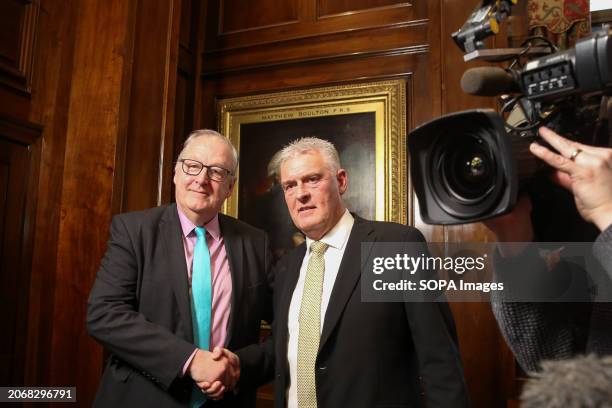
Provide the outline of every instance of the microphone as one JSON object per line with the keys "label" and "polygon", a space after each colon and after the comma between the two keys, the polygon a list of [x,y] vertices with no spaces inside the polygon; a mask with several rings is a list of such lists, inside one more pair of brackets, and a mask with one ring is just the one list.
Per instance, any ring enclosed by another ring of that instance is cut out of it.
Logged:
{"label": "microphone", "polygon": [[510,72],[498,67],[475,67],[465,71],[461,80],[461,88],[465,93],[477,96],[496,96],[503,94],[517,92],[521,92],[521,89]]}

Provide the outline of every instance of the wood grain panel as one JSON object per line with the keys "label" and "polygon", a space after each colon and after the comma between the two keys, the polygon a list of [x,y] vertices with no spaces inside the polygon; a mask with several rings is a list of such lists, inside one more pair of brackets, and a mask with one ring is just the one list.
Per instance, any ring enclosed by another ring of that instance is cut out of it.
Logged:
{"label": "wood grain panel", "polygon": [[[161,0],[156,2],[139,3],[134,44],[134,63],[132,69],[132,85],[129,97],[130,105],[128,124],[128,138],[126,148],[123,196],[121,211],[139,210],[155,206],[170,199],[169,192],[171,181],[165,161],[173,162],[173,153],[174,103],[179,50],[179,27],[181,15],[181,0]],[[156,30],[149,29],[152,24],[156,26]],[[151,180],[147,184],[142,181]]]}
{"label": "wood grain panel", "polygon": [[31,124],[0,116],[0,296],[4,309],[0,316],[0,325],[5,328],[5,333],[0,340],[0,381],[4,384],[24,385],[24,380],[26,353],[26,340],[28,336],[28,305],[30,298],[31,260],[33,241],[32,233],[35,215],[36,193],[36,185],[38,178],[40,143],[40,128]]}
{"label": "wood grain panel", "polygon": [[312,62],[318,59],[332,59],[345,56],[350,56],[387,53],[402,52],[411,47],[427,44],[428,35],[428,25],[424,21],[413,23],[398,24],[378,29],[361,29],[345,32],[298,39],[263,45],[257,45],[250,47],[246,50],[242,48],[205,53],[203,58],[207,61],[203,66],[203,74],[206,75],[257,68],[270,67],[275,65],[300,64]]}
{"label": "wood grain panel", "polygon": [[126,105],[123,82],[130,65],[133,2],[98,0],[78,3],[76,18],[73,70],[70,82],[69,107],[65,113],[69,119],[67,123],[63,173],[60,198],[61,214],[58,227],[57,252],[53,310],[44,314],[52,321],[52,336],[48,340],[52,351],[49,357],[49,385],[77,384],[80,405],[90,406],[97,388],[102,365],[102,349],[85,333],[86,300],[105,248],[111,215],[117,164],[116,153],[126,132],[121,123]]}
{"label": "wood grain panel", "polygon": [[[25,115],[32,122],[42,124],[45,147],[37,161],[40,163],[40,179],[36,189],[38,196],[36,211],[36,221],[33,225],[34,246],[32,257],[32,277],[30,287],[30,300],[28,316],[28,336],[26,340],[27,356],[25,363],[25,384],[50,384],[49,373],[53,324],[51,312],[54,307],[54,291],[57,254],[58,232],[61,215],[61,189],[63,181],[64,156],[68,116],[68,112],[75,34],[77,4],[72,0],[61,2],[43,0],[41,6],[45,11],[40,17],[38,29],[40,33],[36,46],[36,63],[33,77],[31,106],[18,108],[20,115]],[[92,361],[92,367],[96,369],[96,362]],[[94,372],[94,376],[100,375]]]}
{"label": "wood grain panel", "polygon": [[255,29],[238,30],[220,35],[216,28],[219,23],[219,11],[215,9],[215,2],[210,2],[208,7],[205,51],[224,50],[249,46],[259,44],[267,44],[294,39],[310,37],[333,33],[348,32],[359,29],[370,28],[379,28],[425,19],[427,19],[427,2],[417,2],[411,6],[406,6],[376,9],[361,13],[345,14],[316,19],[316,5],[313,0],[302,1],[302,6],[299,12],[299,19],[295,22],[285,24],[278,26],[262,27]]}
{"label": "wood grain panel", "polygon": [[218,33],[222,35],[237,32],[259,28],[281,25],[297,21],[298,17],[299,0],[288,0],[280,2],[277,0],[260,0],[254,1],[232,0],[216,0],[220,2],[219,11],[219,20]]}
{"label": "wood grain panel", "polygon": [[[230,73],[221,77],[214,77],[207,79],[203,82],[205,88],[212,88],[203,90],[203,94],[212,95],[216,98],[222,98],[285,89],[296,89],[304,87],[308,84],[334,84],[346,82],[395,77],[408,77],[417,73],[425,87],[429,86],[427,71],[429,56],[427,49],[418,49],[390,55],[379,55],[363,58],[350,56],[332,61],[318,60],[305,64],[285,65],[268,68],[256,69],[244,72],[240,71]],[[209,115],[209,110],[214,108],[213,100],[205,100],[206,106],[202,110],[201,115]]]}
{"label": "wood grain panel", "polygon": [[361,12],[379,8],[383,8],[403,6],[409,6],[408,2],[401,0],[317,0],[317,15],[320,17],[348,13]]}
{"label": "wood grain panel", "polygon": [[0,57],[3,63],[13,67],[14,69],[18,69],[19,63],[20,51],[21,35],[26,7],[23,3],[14,0],[0,1],[0,26],[2,28],[0,32]]}
{"label": "wood grain panel", "polygon": [[31,2],[27,2],[16,0],[5,0],[0,3],[0,82],[20,92],[28,93],[30,89],[34,45],[39,6],[38,0]]}
{"label": "wood grain panel", "polygon": [[181,15],[180,26],[179,45],[187,49],[188,49],[192,46],[197,27],[194,26],[193,21],[193,12],[198,11],[193,9],[193,0],[185,0],[181,2]]}

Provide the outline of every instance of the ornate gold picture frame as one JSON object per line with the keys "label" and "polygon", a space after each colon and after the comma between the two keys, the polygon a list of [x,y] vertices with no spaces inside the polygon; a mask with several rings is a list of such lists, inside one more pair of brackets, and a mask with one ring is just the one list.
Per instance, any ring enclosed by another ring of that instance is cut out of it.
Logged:
{"label": "ornate gold picture frame", "polygon": [[[406,82],[402,80],[380,81],[223,99],[218,102],[219,129],[239,149],[240,161],[234,192],[224,205],[224,212],[267,230],[271,234],[272,246],[288,246],[292,225],[285,207],[281,192],[267,175],[267,165],[273,154],[286,144],[300,137],[315,136],[331,141],[339,151],[342,164],[349,174],[349,188],[344,198],[350,210],[365,218],[403,223],[412,222],[411,188],[408,184],[406,154]],[[285,235],[276,239],[285,243],[275,243],[275,235]]]}

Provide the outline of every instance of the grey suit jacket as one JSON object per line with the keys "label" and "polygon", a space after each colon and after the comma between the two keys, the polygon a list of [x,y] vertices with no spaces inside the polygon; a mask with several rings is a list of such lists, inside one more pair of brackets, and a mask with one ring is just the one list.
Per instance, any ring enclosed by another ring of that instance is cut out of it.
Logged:
{"label": "grey suit jacket", "polygon": [[[110,354],[95,401],[95,406],[132,407],[187,407],[194,381],[189,378],[181,378],[182,367],[194,350],[187,270],[176,204],[142,211],[117,215],[113,218],[107,252],[104,256],[90,295],[88,304],[87,327],[91,336],[101,343]],[[219,214],[220,226],[229,260],[233,286],[227,348],[236,352],[241,360],[241,378],[237,394],[230,393],[219,403],[208,401],[206,406],[249,407],[255,406],[255,389],[272,377],[273,362],[268,352],[258,345],[260,320],[272,321],[270,259],[267,236],[264,232],[235,219]]]}

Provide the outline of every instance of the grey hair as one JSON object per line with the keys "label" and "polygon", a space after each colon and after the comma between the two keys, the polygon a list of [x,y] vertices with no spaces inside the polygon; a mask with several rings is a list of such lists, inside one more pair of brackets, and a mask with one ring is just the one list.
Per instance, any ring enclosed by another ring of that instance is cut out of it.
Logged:
{"label": "grey hair", "polygon": [[235,173],[238,165],[238,154],[237,150],[228,138],[227,138],[220,133],[216,131],[209,129],[201,129],[192,131],[187,138],[184,143],[181,151],[178,156],[178,160],[183,159],[183,154],[187,147],[192,142],[196,139],[201,137],[212,138],[217,138],[221,140],[227,144],[231,148],[232,156],[234,163],[232,170],[232,173]]}
{"label": "grey hair", "polygon": [[573,407],[596,408],[612,407],[612,356],[600,357],[593,355],[589,355],[560,361],[546,361],[542,363],[542,371],[534,374],[534,378],[526,383],[521,398],[523,408],[550,408]]}
{"label": "grey hair", "polygon": [[280,181],[280,168],[283,162],[290,158],[313,151],[317,151],[322,154],[327,165],[334,175],[341,167],[339,156],[337,151],[333,144],[328,141],[315,137],[305,137],[293,141],[274,154],[268,166],[268,175]]}

